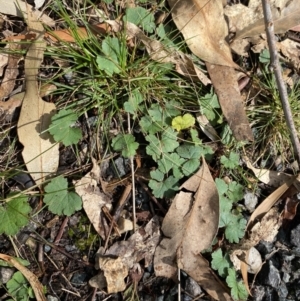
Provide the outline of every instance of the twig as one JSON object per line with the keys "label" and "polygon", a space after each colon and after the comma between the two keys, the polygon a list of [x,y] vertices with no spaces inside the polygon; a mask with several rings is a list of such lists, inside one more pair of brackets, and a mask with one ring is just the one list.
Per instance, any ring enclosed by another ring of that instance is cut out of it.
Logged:
{"label": "twig", "polygon": [[288,127],[290,131],[291,139],[298,164],[300,167],[300,145],[292,115],[289,103],[288,98],[287,90],[283,80],[281,67],[279,61],[278,54],[276,48],[276,44],[274,30],[274,26],[270,4],[270,0],[262,0],[263,11],[264,15],[267,38],[271,59],[271,66],[273,66],[276,82],[279,92],[284,113],[286,122]]}
{"label": "twig", "polygon": [[[132,156],[130,156],[131,175],[132,177],[132,206],[133,224],[133,232],[137,231],[136,230],[136,206],[135,189],[135,178],[134,161],[134,157]],[[131,128],[130,115],[128,112],[127,116],[128,122],[128,132],[131,133]]]}
{"label": "twig", "polygon": [[[105,245],[104,246],[104,250],[108,249],[107,248],[111,232],[112,232],[112,228],[116,226],[117,229],[117,225],[116,224],[118,220],[123,208],[129,197],[132,187],[131,185],[127,185],[124,190],[120,199],[119,200],[114,213],[113,216],[110,216],[110,227],[106,237]],[[105,208],[103,206],[102,210]],[[105,210],[103,211],[104,213],[105,211]],[[106,215],[107,217],[107,212]]]}

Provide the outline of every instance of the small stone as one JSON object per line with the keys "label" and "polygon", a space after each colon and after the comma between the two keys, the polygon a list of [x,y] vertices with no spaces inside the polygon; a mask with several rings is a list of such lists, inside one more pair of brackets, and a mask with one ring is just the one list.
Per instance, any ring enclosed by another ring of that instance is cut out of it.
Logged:
{"label": "small stone", "polygon": [[288,283],[290,279],[290,275],[288,273],[284,272],[283,275],[282,280],[286,283]]}
{"label": "small stone", "polygon": [[71,280],[71,281],[73,285],[81,285],[85,284],[86,281],[85,281],[87,277],[87,274],[83,272],[78,272],[74,273],[74,274]]}
{"label": "small stone", "polygon": [[[194,298],[198,296],[202,293],[202,290],[198,283],[193,279],[190,277],[188,277],[186,281],[185,287],[185,291],[194,297]],[[185,301],[189,301],[193,299],[188,295],[184,295],[184,299]]]}
{"label": "small stone", "polygon": [[254,301],[262,301],[265,295],[265,288],[262,286],[256,285],[258,286],[255,286],[252,292],[253,298]]}
{"label": "small stone", "polygon": [[279,298],[278,297],[277,293],[275,289],[270,287],[266,287],[266,292],[264,301],[278,301]]}
{"label": "small stone", "polygon": [[251,192],[247,192],[244,196],[244,203],[246,208],[251,212],[253,212],[255,209],[258,202],[258,199],[256,195]]}
{"label": "small stone", "polygon": [[281,281],[280,274],[277,268],[273,265],[272,261],[269,261],[269,272],[267,280],[268,283],[267,284],[276,289],[277,289]]}
{"label": "small stone", "polygon": [[299,248],[300,246],[300,223],[298,226],[291,231],[291,243],[295,246]]}
{"label": "small stone", "polygon": [[125,162],[124,158],[120,157],[115,160],[114,161],[115,167],[116,165],[117,173],[118,173],[117,176],[122,177],[126,175],[126,171]]}
{"label": "small stone", "polygon": [[288,290],[285,283],[282,281],[279,286],[278,289],[278,294],[280,298],[286,298],[288,294]]}
{"label": "small stone", "polygon": [[47,295],[47,301],[59,301],[58,298],[54,297],[50,295]]}
{"label": "small stone", "polygon": [[0,284],[5,284],[11,279],[13,274],[14,274],[14,269],[12,268],[4,267],[0,267]]}
{"label": "small stone", "polygon": [[273,264],[271,260],[269,260],[267,264],[263,265],[261,272],[260,274],[259,272],[259,276],[261,283],[272,287],[276,289],[278,289],[278,287],[281,281],[280,274],[278,270]]}

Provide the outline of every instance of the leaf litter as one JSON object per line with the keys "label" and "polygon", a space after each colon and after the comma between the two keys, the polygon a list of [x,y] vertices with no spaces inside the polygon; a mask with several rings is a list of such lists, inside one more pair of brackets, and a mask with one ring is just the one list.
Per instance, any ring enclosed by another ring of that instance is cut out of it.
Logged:
{"label": "leaf litter", "polygon": [[[228,291],[213,273],[207,260],[200,253],[210,247],[218,231],[219,221],[219,195],[206,162],[202,158],[202,165],[199,171],[188,179],[180,188],[181,190],[172,201],[161,227],[163,238],[161,236],[159,219],[156,215],[144,226],[126,240],[114,242],[107,250],[99,249],[95,267],[101,270],[96,277],[90,280],[91,286],[101,289],[107,287],[108,293],[123,292],[126,288],[125,278],[135,273],[142,277],[144,267],[150,267],[154,254],[154,267],[156,275],[176,279],[178,269],[184,271],[206,290],[211,297],[217,300],[231,300]],[[189,1],[189,8],[185,7],[187,1],[170,1],[171,11],[176,25],[183,35],[191,51],[206,62],[210,79],[194,63],[190,55],[167,47],[159,41],[148,37],[141,28],[129,22],[107,21],[115,32],[119,32],[125,23],[127,38],[133,44],[138,40],[145,46],[150,58],[158,62],[168,62],[173,63],[177,72],[206,85],[211,81],[217,93],[223,113],[237,140],[254,140],[241,98],[235,67],[239,68],[232,59],[230,46],[226,41],[228,32],[220,3],[213,6],[203,1]],[[40,35],[29,47],[25,62],[26,91],[18,126],[19,139],[24,145],[23,157],[28,170],[38,185],[43,183],[47,175],[55,173],[58,165],[58,145],[50,141],[50,146],[45,147],[43,141],[32,134],[36,132],[45,139],[44,131],[48,128],[50,119],[43,114],[52,114],[55,109],[53,104],[43,103],[42,113],[34,120],[35,130],[26,128],[27,133],[20,131],[28,123],[31,110],[36,112],[37,105],[42,103],[37,86],[36,77],[43,55],[44,45]],[[254,259],[255,247],[261,240],[273,241],[282,222],[277,209],[273,207],[280,197],[298,190],[298,183],[293,176],[264,169],[257,169],[247,160],[247,165],[261,182],[274,186],[282,185],[258,206],[249,219],[247,229],[247,235],[233,251],[236,255],[232,261],[239,265],[247,288],[250,294],[247,272],[257,273],[261,266],[261,261]],[[103,212],[112,210],[112,196],[101,192],[99,183],[108,184],[100,178],[100,168],[93,158],[93,169],[80,179],[73,182],[75,190],[82,200],[85,212],[97,232],[104,241],[108,239],[109,225]],[[281,15],[275,22],[278,29],[284,31],[298,23],[296,0],[287,6],[277,1],[275,5]],[[230,268],[226,281],[231,290],[232,296],[244,298],[242,294],[243,289],[236,280],[238,274]],[[194,120],[186,120],[179,116],[174,127],[179,131],[188,129],[194,126]],[[293,56],[294,66],[297,62],[296,47],[286,43],[282,48],[282,53],[288,58]],[[61,41],[75,42],[69,30],[53,32]],[[53,166],[49,167],[43,162],[44,152],[41,147],[53,149],[53,153],[47,156]],[[247,10],[249,19],[255,18],[255,1],[250,1]],[[205,129],[207,136],[214,140],[219,140],[218,134],[212,126],[210,131]],[[4,85],[4,98],[12,92],[16,73],[6,89]],[[231,152],[227,163],[220,162],[228,168],[238,168],[239,164],[233,163]],[[15,104],[4,106],[4,111],[11,112],[12,108],[20,105],[22,100],[18,99]],[[286,208],[286,219],[294,217],[297,206],[293,205],[290,213]],[[73,209],[63,208],[61,203],[56,209],[68,215]],[[94,35],[110,31],[106,23]],[[32,140],[38,144],[39,152],[33,152],[31,146]],[[29,27],[33,28],[32,13],[28,10]],[[197,120],[206,125],[210,123],[204,115]],[[86,29],[77,28],[84,39],[87,33]],[[146,23],[141,26],[146,31],[151,32],[152,28]],[[264,31],[254,22],[251,29],[259,28],[259,35]],[[241,35],[244,25],[238,25],[237,36]],[[76,211],[81,208],[75,199],[73,205]],[[37,131],[39,117],[42,125],[47,124]],[[18,59],[14,59],[11,66],[16,68]],[[29,97],[35,101],[27,108]],[[40,157],[40,163],[36,163],[34,156]],[[42,33],[43,28],[37,24],[36,28]],[[55,199],[49,201],[55,207]],[[31,74],[28,67],[36,70]],[[237,19],[243,20],[240,12]],[[34,165],[29,164],[33,157]],[[11,11],[12,16],[19,13]],[[68,189],[64,185],[64,194]],[[29,211],[25,211],[21,214],[26,215]],[[231,7],[237,10],[236,4]],[[134,154],[137,147],[130,154]],[[30,153],[30,160],[26,151]],[[8,71],[5,76],[10,76]]]}

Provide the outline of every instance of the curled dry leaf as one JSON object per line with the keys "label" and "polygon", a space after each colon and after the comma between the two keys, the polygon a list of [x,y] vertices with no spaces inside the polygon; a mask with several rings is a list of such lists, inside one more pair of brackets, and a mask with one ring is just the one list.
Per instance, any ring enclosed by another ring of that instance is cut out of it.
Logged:
{"label": "curled dry leaf", "polygon": [[271,186],[273,186],[277,187],[289,181],[293,176],[282,172],[279,172],[266,169],[258,169],[253,166],[247,156],[244,156],[243,159],[245,162],[248,168],[252,170],[256,177],[262,182]]}
{"label": "curled dry leaf", "polygon": [[[160,62],[167,63],[171,63],[175,65],[175,69],[178,73],[183,75],[195,81],[201,81],[205,85],[212,83],[207,76],[203,72],[200,68],[195,65],[190,57],[182,52],[167,47],[157,40],[152,39],[146,36],[141,29],[134,24],[126,21],[126,33],[128,39],[136,38],[142,42],[145,46],[150,57],[154,60]],[[123,26],[123,22],[111,21],[106,22],[111,25],[113,31],[119,32]]]}
{"label": "curled dry leaf", "polygon": [[8,255],[4,254],[0,254],[0,259],[2,259],[12,265],[21,272],[28,281],[30,284],[34,292],[37,301],[45,301],[47,300],[44,294],[44,290],[42,285],[39,281],[36,275],[35,275],[14,258]]}
{"label": "curled dry leaf", "polygon": [[105,240],[106,238],[106,233],[108,233],[108,229],[107,224],[104,224],[104,216],[102,211],[102,207],[105,206],[110,210],[111,208],[111,201],[105,194],[101,192],[98,186],[99,179],[100,173],[100,168],[97,164],[96,160],[93,159],[93,166],[92,170],[79,180],[74,182],[75,188],[76,193],[82,198],[83,207],[90,221],[93,225],[95,229],[101,237]]}
{"label": "curled dry leaf", "polygon": [[18,123],[18,133],[19,139],[24,147],[22,155],[28,170],[30,174],[35,181],[37,185],[41,185],[47,176],[56,172],[58,167],[59,155],[59,146],[48,133],[48,129],[51,122],[51,118],[55,112],[55,104],[45,102],[40,98],[38,89],[37,78],[38,70],[43,59],[43,55],[46,48],[46,44],[43,39],[44,30],[42,24],[36,20],[32,12],[28,11],[28,27],[36,34],[36,40],[32,42],[26,55],[25,62],[25,72],[26,90]]}
{"label": "curled dry leaf", "polygon": [[299,204],[299,200],[295,197],[289,198],[291,197],[287,197],[283,214],[283,219],[286,220],[293,220],[297,213],[297,208]]}
{"label": "curled dry leaf", "polygon": [[[156,249],[154,260],[154,267],[156,275],[175,279],[177,274],[178,267],[186,272],[216,300],[231,300],[223,286],[215,278],[206,260],[200,254],[201,251],[209,247],[215,236],[218,229],[219,213],[219,198],[216,186],[204,159],[203,164],[199,171],[188,180],[181,187],[191,192],[179,192],[175,197],[164,219],[162,226],[162,231],[165,236]],[[195,196],[193,197],[192,192],[195,192]]]}

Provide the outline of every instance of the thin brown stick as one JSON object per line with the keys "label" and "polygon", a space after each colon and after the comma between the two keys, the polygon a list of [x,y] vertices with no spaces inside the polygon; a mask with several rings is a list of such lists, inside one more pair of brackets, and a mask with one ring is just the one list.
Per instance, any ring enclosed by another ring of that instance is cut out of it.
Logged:
{"label": "thin brown stick", "polygon": [[106,237],[105,245],[104,246],[104,250],[106,250],[108,245],[109,238],[112,231],[113,226],[116,224],[122,211],[122,210],[128,199],[132,188],[132,185],[127,185],[124,190],[121,197],[118,202],[116,206],[116,208],[110,224],[110,227]]}
{"label": "thin brown stick", "polygon": [[288,97],[286,86],[284,83],[282,73],[281,67],[279,61],[278,54],[276,48],[276,43],[274,31],[274,26],[270,4],[270,0],[262,0],[263,11],[268,44],[271,58],[271,65],[273,68],[277,86],[278,88],[284,113],[286,122],[288,127],[290,131],[291,139],[293,145],[295,156],[297,160],[299,167],[300,165],[300,145],[297,133],[293,119]]}

